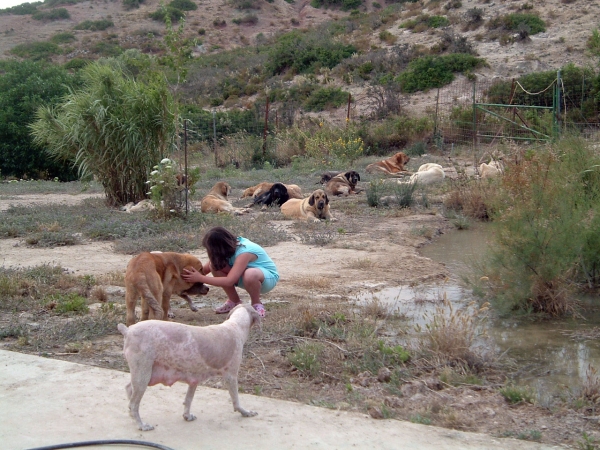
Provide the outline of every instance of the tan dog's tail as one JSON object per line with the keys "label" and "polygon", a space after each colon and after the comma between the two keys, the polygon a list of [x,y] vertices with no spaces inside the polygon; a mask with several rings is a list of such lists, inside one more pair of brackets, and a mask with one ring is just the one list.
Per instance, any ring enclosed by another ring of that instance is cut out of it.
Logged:
{"label": "tan dog's tail", "polygon": [[120,332],[126,337],[128,332],[128,327],[125,325],[121,323],[119,323],[117,327]]}

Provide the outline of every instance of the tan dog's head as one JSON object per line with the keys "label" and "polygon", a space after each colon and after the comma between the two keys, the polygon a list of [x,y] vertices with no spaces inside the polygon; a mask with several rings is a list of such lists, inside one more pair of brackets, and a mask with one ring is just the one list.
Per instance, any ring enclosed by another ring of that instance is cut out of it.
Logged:
{"label": "tan dog's head", "polygon": [[[185,264],[184,270],[193,268],[199,271],[202,275],[206,275],[203,265],[199,259],[190,254],[184,254],[183,256],[185,259],[184,265]],[[202,283],[193,283],[190,287],[182,292],[182,294],[193,295],[206,295],[209,291],[209,287]],[[185,283],[182,279],[181,281]]]}
{"label": "tan dog's head", "polygon": [[360,177],[359,173],[353,170],[345,173],[344,172],[344,176],[348,181],[349,185],[353,188],[357,185],[358,181],[360,181]]}
{"label": "tan dog's head", "polygon": [[394,156],[397,166],[403,169],[405,164],[406,164],[410,161],[410,157],[402,152],[397,152]]}
{"label": "tan dog's head", "polygon": [[322,211],[329,204],[329,200],[327,195],[324,190],[318,189],[313,192],[308,201],[309,205],[315,207],[317,210]]}

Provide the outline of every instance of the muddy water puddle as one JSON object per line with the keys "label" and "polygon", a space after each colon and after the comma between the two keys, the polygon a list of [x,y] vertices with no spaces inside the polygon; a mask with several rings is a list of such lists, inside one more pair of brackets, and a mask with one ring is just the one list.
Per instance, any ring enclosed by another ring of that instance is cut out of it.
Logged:
{"label": "muddy water puddle", "polygon": [[[496,319],[491,322],[488,331],[491,343],[506,362],[514,362],[515,371],[511,377],[518,386],[529,386],[537,392],[540,401],[544,402],[552,397],[564,394],[566,390],[578,392],[588,376],[590,366],[600,370],[600,310],[591,308],[584,313],[585,319],[570,319],[546,321],[536,321],[516,318]],[[472,293],[460,283],[461,278],[472,274],[472,268],[481,258],[490,244],[490,227],[480,226],[464,231],[454,231],[441,237],[435,242],[421,249],[421,254],[445,265],[452,274],[451,279],[442,284],[434,286],[404,286],[385,289],[376,293],[366,292],[357,296],[360,303],[376,300],[393,310],[406,315],[410,322],[422,326],[430,320],[425,314],[432,314],[445,297],[457,307],[464,306],[473,300]],[[585,305],[597,304],[597,299],[581,297],[580,301]]]}

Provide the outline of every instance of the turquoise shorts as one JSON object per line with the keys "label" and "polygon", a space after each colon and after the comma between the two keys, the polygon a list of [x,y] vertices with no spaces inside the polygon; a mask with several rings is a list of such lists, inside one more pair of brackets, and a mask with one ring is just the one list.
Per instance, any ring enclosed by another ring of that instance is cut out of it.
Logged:
{"label": "turquoise shorts", "polygon": [[[276,285],[278,281],[278,277],[273,276],[273,274],[267,270],[262,268],[258,268],[263,272],[264,276],[264,280],[262,283],[260,293],[263,294],[270,292]],[[240,277],[236,286],[245,289],[243,283],[242,277]]]}

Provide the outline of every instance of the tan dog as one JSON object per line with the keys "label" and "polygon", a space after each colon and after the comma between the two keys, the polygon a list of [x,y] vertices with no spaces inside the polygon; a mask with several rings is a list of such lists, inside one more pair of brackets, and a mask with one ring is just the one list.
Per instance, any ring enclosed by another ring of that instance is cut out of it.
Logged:
{"label": "tan dog", "polygon": [[[270,190],[274,183],[268,182],[262,182],[254,186],[248,188],[244,190],[242,195],[240,198],[252,197],[255,198],[265,193]],[[284,184],[287,190],[289,197],[292,198],[302,199],[303,195],[301,189],[298,185],[292,184]]]}
{"label": "tan dog", "polygon": [[235,215],[240,215],[249,212],[247,209],[234,207],[229,201],[228,197],[231,193],[231,188],[229,184],[225,182],[217,182],[205,197],[201,201],[201,211],[204,213],[215,213],[224,212],[231,213]]}
{"label": "tan dog", "polygon": [[172,322],[148,321],[138,323],[128,328],[122,324],[118,324],[118,330],[125,336],[123,354],[130,368],[131,380],[126,387],[129,403],[129,413],[142,431],[153,430],[153,426],[142,421],[139,412],[139,405],[147,387],[160,383],[169,386],[179,381],[189,384],[185,399],[183,418],[187,421],[192,421],[197,418],[190,412],[191,404],[198,384],[215,375],[222,375],[228,386],[234,409],[244,417],[256,416],[256,412],[246,410],[240,406],[238,391],[238,374],[243,354],[243,348],[252,326],[260,322],[260,315],[249,305],[238,305],[230,313],[227,320],[221,324],[199,327]]}
{"label": "tan dog", "polygon": [[325,187],[325,192],[330,195],[341,196],[347,196],[350,194],[361,192],[361,190],[356,187],[358,182],[360,179],[360,175],[355,171],[346,171],[348,172],[341,173],[335,176],[328,181]]}
{"label": "tan dog", "polygon": [[193,312],[197,310],[188,295],[206,295],[210,289],[202,283],[187,283],[181,277],[184,268],[193,267],[199,271],[203,272],[203,266],[199,259],[192,255],[172,252],[157,253],[144,252],[134,257],[128,264],[125,276],[126,293],[127,325],[133,325],[135,321],[135,308],[138,297],[142,298],[141,304],[142,310],[141,320],[147,320],[151,309],[155,319],[167,320],[170,308],[170,298],[173,293],[186,300]]}
{"label": "tan dog", "polygon": [[397,174],[401,172],[405,172],[407,170],[403,166],[410,161],[410,157],[402,152],[398,152],[393,156],[387,159],[371,164],[366,167],[366,171],[369,173],[374,173],[378,172],[383,173],[387,175],[392,175]]}
{"label": "tan dog", "polygon": [[336,221],[336,219],[331,216],[329,206],[329,200],[327,194],[321,188],[313,192],[309,198],[301,199],[291,199],[281,205],[281,211],[284,216],[294,219],[302,219],[315,222],[322,220]]}

